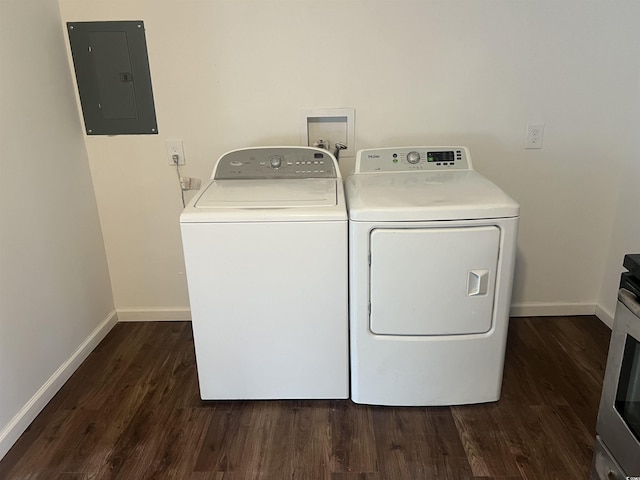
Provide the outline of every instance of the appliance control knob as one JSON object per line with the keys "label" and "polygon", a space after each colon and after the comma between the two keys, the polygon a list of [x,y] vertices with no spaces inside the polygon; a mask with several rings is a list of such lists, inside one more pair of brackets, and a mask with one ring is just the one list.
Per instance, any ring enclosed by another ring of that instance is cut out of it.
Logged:
{"label": "appliance control knob", "polygon": [[282,162],[282,157],[278,156],[274,156],[270,158],[270,163],[271,167],[275,168],[279,168],[281,166]]}
{"label": "appliance control knob", "polygon": [[407,154],[407,161],[411,164],[417,164],[420,160],[420,155],[419,153],[415,151],[412,151]]}

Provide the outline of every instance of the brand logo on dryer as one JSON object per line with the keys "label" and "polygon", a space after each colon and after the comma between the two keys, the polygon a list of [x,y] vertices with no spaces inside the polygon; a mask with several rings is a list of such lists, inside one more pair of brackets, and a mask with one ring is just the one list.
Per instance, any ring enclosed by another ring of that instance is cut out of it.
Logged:
{"label": "brand logo on dryer", "polygon": [[380,158],[380,155],[378,154],[369,154],[368,153],[367,158],[372,159]]}

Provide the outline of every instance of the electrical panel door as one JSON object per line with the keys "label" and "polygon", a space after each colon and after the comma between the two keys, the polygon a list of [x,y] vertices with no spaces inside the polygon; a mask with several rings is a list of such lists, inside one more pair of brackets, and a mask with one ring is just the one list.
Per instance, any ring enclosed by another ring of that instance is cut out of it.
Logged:
{"label": "electrical panel door", "polygon": [[79,93],[87,135],[148,134],[158,134],[143,21],[109,21],[107,22],[75,22],[67,24],[69,38]]}

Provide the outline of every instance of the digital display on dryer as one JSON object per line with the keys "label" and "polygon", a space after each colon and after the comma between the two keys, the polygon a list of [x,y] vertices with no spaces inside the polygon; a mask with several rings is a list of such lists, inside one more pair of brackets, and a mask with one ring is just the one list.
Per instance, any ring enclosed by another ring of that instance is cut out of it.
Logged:
{"label": "digital display on dryer", "polygon": [[436,152],[427,152],[427,162],[452,162],[456,159],[453,151],[438,151]]}

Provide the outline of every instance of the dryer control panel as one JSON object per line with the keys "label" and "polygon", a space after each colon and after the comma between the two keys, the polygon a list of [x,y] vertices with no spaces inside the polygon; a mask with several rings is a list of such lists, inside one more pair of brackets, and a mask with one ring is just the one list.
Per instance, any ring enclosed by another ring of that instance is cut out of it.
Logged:
{"label": "dryer control panel", "polygon": [[361,150],[357,153],[354,173],[377,172],[398,172],[431,171],[473,170],[467,147],[436,147],[420,146],[418,147],[396,147]]}
{"label": "dryer control panel", "polygon": [[211,178],[216,180],[239,179],[270,179],[335,178],[339,177],[337,163],[334,156],[328,151],[311,147],[252,147],[229,152],[220,157],[215,167]]}

